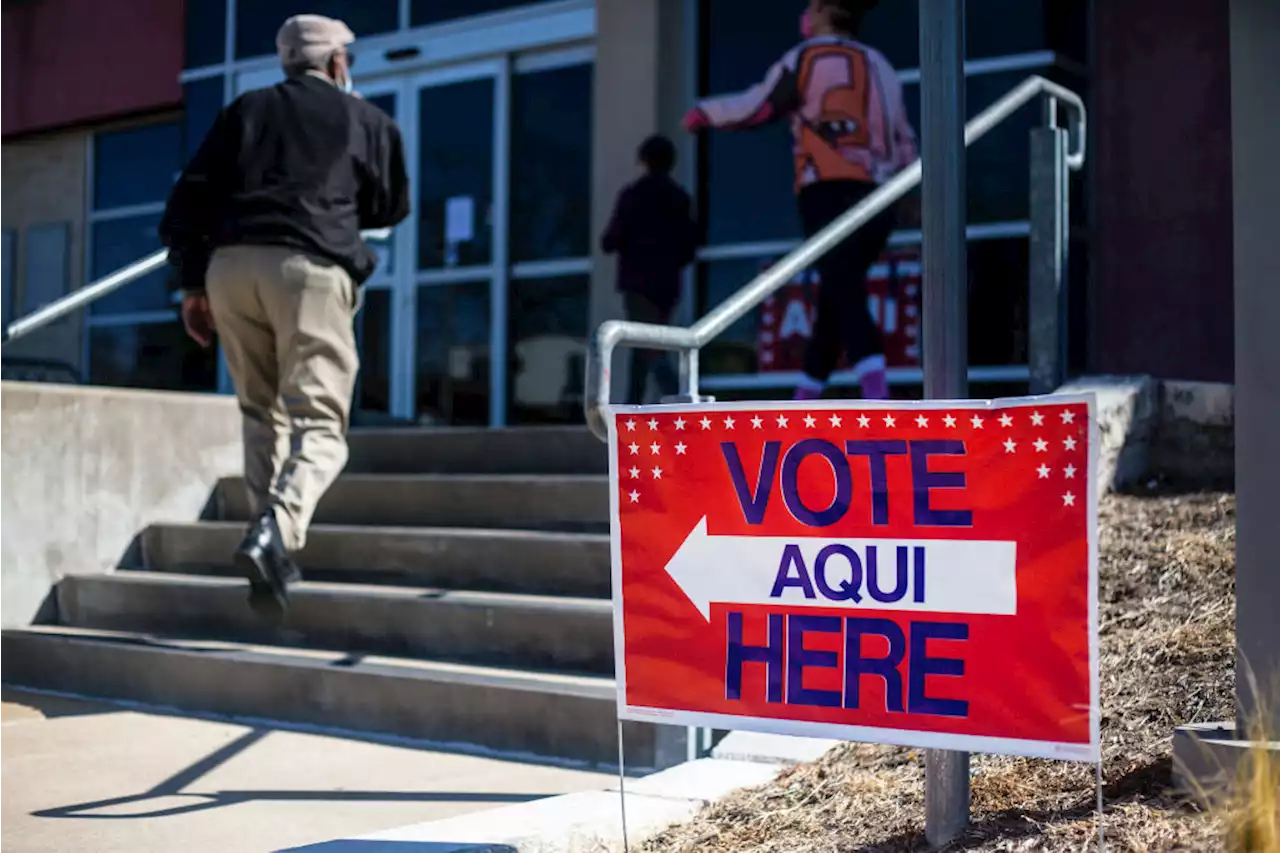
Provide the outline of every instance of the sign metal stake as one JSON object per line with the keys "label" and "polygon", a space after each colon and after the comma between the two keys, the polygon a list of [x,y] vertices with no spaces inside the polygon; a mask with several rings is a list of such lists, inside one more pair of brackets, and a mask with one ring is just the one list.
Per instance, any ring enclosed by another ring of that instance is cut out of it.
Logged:
{"label": "sign metal stake", "polygon": [[[965,117],[964,36],[964,0],[919,0],[922,184],[923,327],[924,393],[929,399],[961,399],[967,396],[967,273],[965,236],[966,216],[964,121]],[[926,752],[926,840],[938,848],[957,838],[969,821],[969,753],[935,749]]]}

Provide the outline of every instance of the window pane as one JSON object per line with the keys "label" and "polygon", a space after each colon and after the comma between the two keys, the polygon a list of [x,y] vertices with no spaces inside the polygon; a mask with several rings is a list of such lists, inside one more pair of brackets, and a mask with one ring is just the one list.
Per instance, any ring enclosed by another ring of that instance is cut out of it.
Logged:
{"label": "window pane", "polygon": [[213,391],[217,384],[217,368],[216,347],[202,348],[189,339],[176,319],[172,322],[122,326],[89,327],[90,384],[176,390]]}
{"label": "window pane", "polygon": [[[1041,121],[1038,106],[1030,103],[1004,121],[967,149],[966,184],[968,218],[970,222],[1010,221],[1026,219],[1029,211],[1029,160],[1030,130]],[[1027,71],[1015,71],[969,77],[966,82],[966,115],[971,119],[1025,79]],[[909,85],[904,88],[904,100],[913,126],[919,131],[919,85]],[[1043,74],[1081,92],[1078,80],[1065,78],[1062,73],[1046,69]],[[1078,178],[1072,180],[1077,189],[1082,189],[1083,183]],[[1079,206],[1078,193],[1072,200]]]}
{"label": "window pane", "polygon": [[739,132],[712,131],[707,141],[707,239],[709,244],[799,238],[802,233],[795,202],[791,134],[783,124],[776,124],[761,129]]}
{"label": "window pane", "polygon": [[[1028,266],[1026,239],[974,240],[967,244],[969,276],[969,341],[971,365],[1001,365],[1025,363],[1026,349]],[[809,322],[803,304],[813,296],[804,294],[800,285],[789,285],[780,290],[774,302],[766,302],[735,323],[702,352],[701,365],[706,374],[732,374],[801,369]],[[904,262],[897,266],[898,280],[868,287],[869,295],[892,296],[895,288],[900,291],[895,301],[894,322],[886,326],[886,353],[892,366],[914,363],[919,356],[907,331],[919,318],[909,308],[920,296],[911,286],[918,286],[918,245],[891,250]],[[719,261],[702,264],[699,313],[706,314],[767,268],[768,259]],[[889,270],[880,264],[871,271],[872,278]],[[875,316],[875,303],[869,299],[869,308]]]}
{"label": "window pane", "polygon": [[969,357],[971,365],[994,365],[1025,364],[1027,356],[1028,242],[1025,238],[970,241],[967,245],[969,277]]}
{"label": "window pane", "polygon": [[363,291],[363,304],[356,321],[356,336],[360,359],[360,364],[355,395],[357,420],[368,422],[358,416],[362,413],[388,413],[390,409],[390,291],[382,288],[370,289],[366,287]]}
{"label": "window pane", "polygon": [[276,53],[275,40],[279,28],[287,18],[297,14],[308,13],[322,15],[343,20],[358,37],[393,31],[398,28],[398,0],[254,0],[247,2],[240,0],[236,9],[236,57],[242,58]]}
{"label": "window pane", "polygon": [[587,275],[515,281],[512,288],[510,311],[510,344],[514,356],[510,369],[510,409],[512,423],[580,422],[583,416],[583,384],[585,365],[585,342],[588,330],[589,280]]}
{"label": "window pane", "polygon": [[465,17],[503,10],[530,4],[530,0],[411,0],[411,25],[415,27]]}
{"label": "window pane", "polygon": [[[703,23],[707,61],[705,94],[717,94],[745,87],[763,78],[765,69],[799,41],[799,15],[805,4],[760,0],[709,0]],[[965,54],[970,60],[1045,49],[1058,45],[1077,49],[1083,42],[1085,4],[1068,0],[966,0]],[[908,0],[884,0],[865,16],[858,34],[860,40],[882,52],[896,69],[916,68],[919,64],[918,27],[918,3]]]}
{"label": "window pane", "polygon": [[0,260],[3,275],[2,290],[3,301],[1,321],[6,328],[12,317],[12,304],[14,292],[16,257],[16,229],[4,229],[2,233],[3,239],[2,256]]}
{"label": "window pane", "polygon": [[490,371],[490,283],[486,280],[464,284],[427,286],[418,288],[417,309],[417,404],[418,421],[423,424],[457,424],[484,425],[489,423]]}
{"label": "window pane", "polygon": [[[699,368],[707,374],[726,374],[755,373],[757,369],[757,332],[760,323],[761,309],[757,307],[738,320],[701,351]],[[769,266],[767,259],[735,259],[699,264],[700,316],[713,309]]]}
{"label": "window pane", "polygon": [[490,210],[492,199],[494,85],[491,77],[422,89],[419,94],[420,142],[418,215],[419,219],[418,267],[432,268],[487,264],[493,255]]}
{"label": "window pane", "polygon": [[183,164],[189,162],[196,152],[210,129],[223,105],[223,76],[219,76],[190,82],[184,85],[184,100],[185,112],[182,125],[183,145]]}
{"label": "window pane", "polygon": [[516,262],[588,255],[590,235],[589,208],[591,164],[591,101],[593,65],[585,64],[563,68],[517,75],[513,82],[512,179],[512,257]]}
{"label": "window pane", "polygon": [[226,23],[226,0],[185,0],[185,58],[184,67],[191,68],[222,63],[224,59]]}
{"label": "window pane", "polygon": [[[160,214],[153,214],[98,222],[91,226],[91,252],[90,279],[95,280],[159,250],[161,246],[157,231]],[[171,297],[167,287],[168,268],[162,268],[115,291],[91,304],[90,312],[96,315],[168,308],[172,306]]]}
{"label": "window pane", "polygon": [[69,237],[70,227],[68,223],[56,223],[28,227],[26,234],[26,271],[22,303],[23,315],[28,314],[61,298],[68,291]]}
{"label": "window pane", "polygon": [[177,121],[97,134],[94,138],[94,209],[101,209],[164,201],[181,167],[182,145],[182,126]]}

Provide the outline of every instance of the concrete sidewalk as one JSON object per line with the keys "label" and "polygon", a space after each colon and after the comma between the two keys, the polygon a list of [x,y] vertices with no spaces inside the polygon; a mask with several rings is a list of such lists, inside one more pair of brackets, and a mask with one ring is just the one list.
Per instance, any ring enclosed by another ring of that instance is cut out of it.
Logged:
{"label": "concrete sidewalk", "polygon": [[569,792],[606,788],[613,778],[605,774],[339,737],[199,719],[4,689],[2,723],[3,817],[0,846],[14,853],[72,850],[193,853],[235,851],[271,851],[428,821]]}

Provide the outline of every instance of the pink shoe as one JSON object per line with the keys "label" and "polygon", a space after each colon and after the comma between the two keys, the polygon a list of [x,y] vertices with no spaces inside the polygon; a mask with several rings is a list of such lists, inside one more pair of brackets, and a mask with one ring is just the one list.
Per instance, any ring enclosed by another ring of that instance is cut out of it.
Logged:
{"label": "pink shoe", "polygon": [[885,369],[874,369],[864,374],[860,382],[863,399],[876,400],[890,399]]}

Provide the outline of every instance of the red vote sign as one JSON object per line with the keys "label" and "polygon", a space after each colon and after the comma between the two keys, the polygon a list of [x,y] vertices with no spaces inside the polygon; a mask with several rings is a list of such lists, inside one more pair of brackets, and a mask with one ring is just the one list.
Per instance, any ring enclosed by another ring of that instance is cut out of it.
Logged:
{"label": "red vote sign", "polygon": [[612,559],[619,714],[624,719],[1073,760],[1099,759],[1097,621],[1096,429],[1093,395],[1053,395],[993,401],[831,401],[616,407],[611,410]]}

